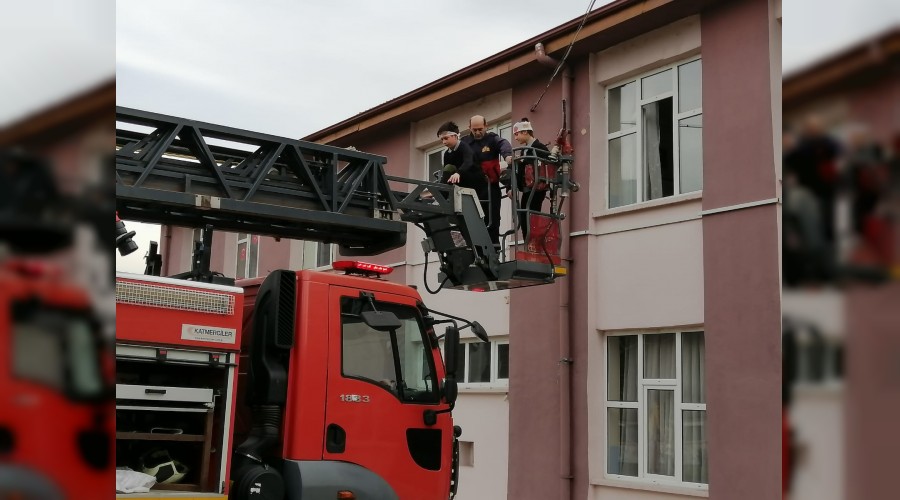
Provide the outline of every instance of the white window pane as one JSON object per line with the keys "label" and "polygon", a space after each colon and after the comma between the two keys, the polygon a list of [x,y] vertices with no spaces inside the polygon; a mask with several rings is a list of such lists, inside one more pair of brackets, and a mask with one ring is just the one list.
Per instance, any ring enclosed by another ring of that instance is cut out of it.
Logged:
{"label": "white window pane", "polygon": [[260,240],[258,235],[251,235],[251,241],[249,247],[249,268],[248,277],[254,277],[258,276],[258,257]]}
{"label": "white window pane", "polygon": [[608,401],[622,401],[637,402],[637,386],[638,338],[635,334],[628,336],[614,336],[608,338],[607,378],[608,382]]}
{"label": "white window pane", "polygon": [[686,482],[701,483],[708,484],[708,462],[706,432],[706,411],[682,411],[683,440],[682,449],[682,479]]}
{"label": "white window pane", "polygon": [[685,193],[702,190],[702,115],[679,120],[679,151],[680,173],[680,192]]}
{"label": "white window pane", "polygon": [[248,255],[247,242],[242,242],[238,244],[237,251],[236,279],[242,279],[247,277],[247,263]]}
{"label": "white window pane", "polygon": [[613,133],[622,130],[632,129],[636,127],[636,93],[637,85],[635,81],[609,90],[609,112],[608,133]]}
{"label": "white window pane", "polygon": [[672,98],[667,98],[642,106],[643,148],[644,195],[643,200],[651,200],[674,195],[674,158],[672,126],[673,122],[672,113]]}
{"label": "white window pane", "polygon": [[465,365],[465,360],[467,349],[467,344],[460,344],[457,353],[456,357],[457,363],[456,371],[457,377],[461,378],[460,382],[469,382],[465,378],[466,374]]}
{"label": "white window pane", "polygon": [[509,379],[509,344],[498,344],[497,348],[498,350],[498,379]]}
{"label": "white window pane", "polygon": [[636,133],[609,140],[609,208],[632,204],[636,202],[637,180],[637,168]]}
{"label": "white window pane", "polygon": [[638,410],[626,408],[607,408],[607,425],[608,429],[607,440],[607,473],[612,474],[638,476]]}
{"label": "white window pane", "polygon": [[316,263],[316,267],[321,267],[331,265],[333,261],[333,248],[332,244],[325,243],[319,242],[317,244]]}
{"label": "white window pane", "polygon": [[701,404],[706,403],[705,396],[705,348],[703,332],[690,332],[682,334],[682,403],[696,403]]}
{"label": "white window pane", "polygon": [[698,60],[679,66],[678,70],[679,86],[679,112],[684,112],[701,107],[702,84],[701,75],[701,61]]}
{"label": "white window pane", "polygon": [[673,90],[673,71],[670,69],[641,79],[641,98],[646,100],[653,97]]}
{"label": "white window pane", "polygon": [[[513,148],[519,144],[513,144],[512,131],[512,125],[507,123],[500,127],[498,135],[509,142]],[[507,162],[506,164],[505,159],[501,158],[501,169],[508,167]]]}
{"label": "white window pane", "polygon": [[675,446],[674,423],[674,391],[668,390],[647,390],[647,412],[647,472],[651,474],[675,476]]}
{"label": "white window pane", "polygon": [[426,180],[430,181],[434,181],[439,180],[439,176],[436,180],[434,174],[442,170],[443,149],[429,153],[427,156],[427,166],[428,176]]}
{"label": "white window pane", "polygon": [[676,359],[675,334],[653,334],[655,335],[644,335],[644,378],[651,379],[674,379],[676,376]]}
{"label": "white window pane", "polygon": [[490,343],[474,342],[468,344],[469,355],[468,380],[469,383],[486,382],[490,382],[491,359],[490,358]]}

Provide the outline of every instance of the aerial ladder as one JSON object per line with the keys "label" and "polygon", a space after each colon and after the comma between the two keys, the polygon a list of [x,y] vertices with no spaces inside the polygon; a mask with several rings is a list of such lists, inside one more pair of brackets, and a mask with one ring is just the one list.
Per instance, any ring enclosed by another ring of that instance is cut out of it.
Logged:
{"label": "aerial ladder", "polygon": [[[247,233],[339,244],[342,256],[374,255],[406,245],[407,222],[424,230],[423,251],[436,253],[440,262],[439,287],[485,291],[552,283],[567,272],[558,259],[559,201],[569,194],[572,157],[560,154],[538,159],[548,165],[551,205],[550,213],[537,214],[556,226],[555,241],[532,242],[532,252],[507,251],[491,243],[476,194],[471,190],[451,185],[386,175],[384,157],[354,150],[302,141],[117,106],[117,125],[115,159],[117,212],[121,219]],[[212,280],[209,270],[198,264],[185,278]],[[554,233],[545,230],[540,237]]]}

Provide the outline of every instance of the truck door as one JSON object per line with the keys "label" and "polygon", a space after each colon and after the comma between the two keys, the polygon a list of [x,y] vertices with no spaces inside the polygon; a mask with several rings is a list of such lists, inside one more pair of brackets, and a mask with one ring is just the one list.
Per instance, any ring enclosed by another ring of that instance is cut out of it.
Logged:
{"label": "truck door", "polygon": [[[423,420],[425,411],[446,408],[441,402],[435,367],[435,351],[429,340],[413,298],[374,292],[371,297],[357,289],[332,286],[330,296],[330,326],[329,367],[323,459],[356,463],[381,476],[401,498],[431,499],[448,498],[452,424],[448,413],[439,414],[437,424],[428,427]],[[377,331],[367,326],[360,316],[363,311],[371,311],[374,305],[377,310],[394,312],[403,326],[392,332]]]}

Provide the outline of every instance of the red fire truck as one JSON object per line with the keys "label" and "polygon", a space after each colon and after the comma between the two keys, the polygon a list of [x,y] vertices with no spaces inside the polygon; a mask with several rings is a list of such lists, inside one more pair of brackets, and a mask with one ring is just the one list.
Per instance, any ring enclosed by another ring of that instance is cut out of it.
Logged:
{"label": "red fire truck", "polygon": [[112,480],[113,442],[112,402],[108,391],[112,368],[110,363],[103,364],[105,347],[87,294],[80,288],[64,282],[58,271],[42,262],[17,259],[0,265],[0,353],[0,422],[0,498],[44,499],[77,498],[75,492],[96,491],[108,487]]}
{"label": "red fire truck", "polygon": [[[417,289],[382,278],[391,268],[351,260],[334,262],[332,272],[277,270],[265,277],[236,281],[209,270],[213,229],[337,243],[348,256],[375,254],[405,245],[408,222],[425,230],[424,250],[438,253],[441,287],[490,290],[549,283],[566,271],[547,255],[554,250],[542,244],[541,258],[506,260],[491,243],[474,192],[444,185],[386,176],[383,157],[118,107],[116,170],[117,209],[124,219],[206,228],[195,245],[192,270],[173,277],[159,277],[160,257],[152,244],[145,275],[117,273],[116,396],[116,465],[141,470],[158,478],[151,491],[164,498],[168,491],[191,491],[237,499],[446,499],[454,496],[458,477],[458,435],[451,414],[457,395],[455,376],[460,329],[470,328],[484,340],[488,339],[480,324],[427,309]],[[441,336],[434,329],[441,322],[450,324]],[[395,191],[397,185],[412,183],[409,191]],[[439,344],[442,338],[446,349],[442,362]]]}
{"label": "red fire truck", "polygon": [[68,279],[63,269],[51,263],[45,255],[67,249],[72,242],[77,203],[62,202],[49,167],[43,160],[19,151],[0,151],[0,169],[7,194],[0,202],[0,499],[50,499],[77,498],[86,491],[101,491],[113,482],[113,402],[111,395],[113,368],[109,342],[104,341],[100,321],[94,312],[88,292]]}

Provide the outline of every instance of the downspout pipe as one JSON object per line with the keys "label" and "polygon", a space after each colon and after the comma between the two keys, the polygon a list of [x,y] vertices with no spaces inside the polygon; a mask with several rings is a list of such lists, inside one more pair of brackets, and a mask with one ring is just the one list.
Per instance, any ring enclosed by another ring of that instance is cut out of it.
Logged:
{"label": "downspout pipe", "polygon": [[[571,376],[573,360],[571,356],[570,303],[572,277],[568,277],[558,285],[559,329],[559,406],[560,410],[559,443],[560,462],[559,467],[560,481],[558,498],[562,500],[571,500],[573,492],[572,449],[572,435]],[[566,216],[560,223],[561,242],[560,249],[560,260],[570,268],[570,217]],[[571,97],[572,74],[568,65],[562,65],[561,99],[566,107],[571,110]],[[559,66],[559,61],[547,56],[542,43],[536,43],[535,48],[536,61],[555,69]],[[571,111],[566,115],[571,117]],[[562,190],[567,193],[568,188]],[[568,126],[564,122],[563,127]]]}
{"label": "downspout pipe", "polygon": [[[562,75],[562,80],[561,99],[567,103],[567,105],[571,103],[570,99],[572,76],[571,70],[567,64],[564,64],[561,69]],[[535,46],[535,53],[537,61],[547,66],[555,69],[559,65],[559,61],[547,55],[544,47],[542,43],[538,42]]]}

